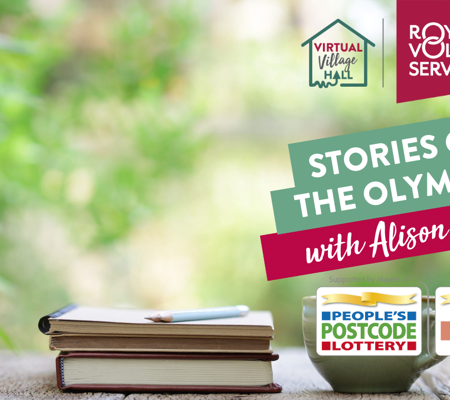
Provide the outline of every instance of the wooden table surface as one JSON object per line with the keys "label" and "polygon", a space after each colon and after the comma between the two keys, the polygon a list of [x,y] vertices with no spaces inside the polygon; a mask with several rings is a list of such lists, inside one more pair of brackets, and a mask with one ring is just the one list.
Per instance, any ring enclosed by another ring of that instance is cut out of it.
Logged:
{"label": "wooden table surface", "polygon": [[231,400],[254,399],[329,399],[409,399],[413,400],[424,399],[430,400],[445,399],[450,400],[450,358],[438,365],[425,372],[409,392],[394,394],[345,394],[333,392],[328,384],[313,367],[305,351],[299,348],[289,348],[279,351],[280,359],[273,364],[275,382],[283,385],[283,392],[279,394],[196,394],[134,394],[77,392],[63,393],[57,388],[55,374],[55,353],[39,354],[29,354],[16,356],[11,353],[0,353],[0,399],[24,399],[28,398],[39,399],[103,399],[120,400],[125,398],[129,400],[160,399],[168,398],[186,400],[211,399]]}

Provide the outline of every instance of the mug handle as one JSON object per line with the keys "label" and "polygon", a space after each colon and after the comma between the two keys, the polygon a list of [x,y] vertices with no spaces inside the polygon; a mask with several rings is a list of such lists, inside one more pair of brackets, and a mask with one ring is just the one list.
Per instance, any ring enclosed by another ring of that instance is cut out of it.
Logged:
{"label": "mug handle", "polygon": [[[435,365],[444,360],[447,356],[441,356],[437,355],[435,349],[431,356],[427,352],[418,356],[414,363],[414,369],[418,371],[423,371]],[[435,310],[430,309],[429,312],[430,325],[435,322]],[[425,309],[422,313],[422,323],[427,324],[427,310]],[[434,342],[434,337],[433,340]]]}

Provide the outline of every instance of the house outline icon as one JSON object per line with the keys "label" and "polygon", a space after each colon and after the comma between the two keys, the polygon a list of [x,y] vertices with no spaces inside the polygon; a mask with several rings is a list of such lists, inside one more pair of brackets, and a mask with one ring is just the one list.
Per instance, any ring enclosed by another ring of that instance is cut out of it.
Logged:
{"label": "house outline icon", "polygon": [[[309,86],[312,87],[319,83],[319,88],[322,87],[319,82],[313,84],[312,80],[313,72],[313,65],[312,56],[313,48],[312,44],[315,39],[331,28],[338,23],[363,40],[364,44],[364,83],[341,83],[340,86],[343,87],[367,87],[367,61],[368,49],[367,44],[369,44],[373,47],[375,47],[375,44],[364,36],[339,19],[336,19],[335,21],[328,25],[317,33],[304,42],[301,46],[303,47],[307,44],[309,44]],[[325,88],[328,86],[324,86]]]}

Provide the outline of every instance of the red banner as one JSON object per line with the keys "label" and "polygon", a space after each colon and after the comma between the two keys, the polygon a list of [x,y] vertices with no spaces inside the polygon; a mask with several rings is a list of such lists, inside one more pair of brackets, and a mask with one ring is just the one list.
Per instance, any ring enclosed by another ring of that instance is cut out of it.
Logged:
{"label": "red banner", "polygon": [[267,280],[273,280],[333,270],[428,254],[450,250],[450,206],[440,208],[397,215],[308,230],[277,235],[276,233],[261,236],[261,240],[267,276]]}
{"label": "red banner", "polygon": [[444,0],[397,0],[397,103],[448,95],[450,94],[450,1]]}

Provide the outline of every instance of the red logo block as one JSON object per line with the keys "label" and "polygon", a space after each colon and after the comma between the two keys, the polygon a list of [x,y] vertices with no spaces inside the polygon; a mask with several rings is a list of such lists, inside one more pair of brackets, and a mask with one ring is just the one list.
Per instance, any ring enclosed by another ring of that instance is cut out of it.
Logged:
{"label": "red logo block", "polygon": [[331,350],[331,342],[322,342],[322,351],[327,351]]}
{"label": "red logo block", "polygon": [[450,2],[445,0],[397,0],[397,103],[450,95],[450,18]]}
{"label": "red logo block", "polygon": [[407,350],[410,351],[415,351],[416,349],[416,342],[407,342]]}

